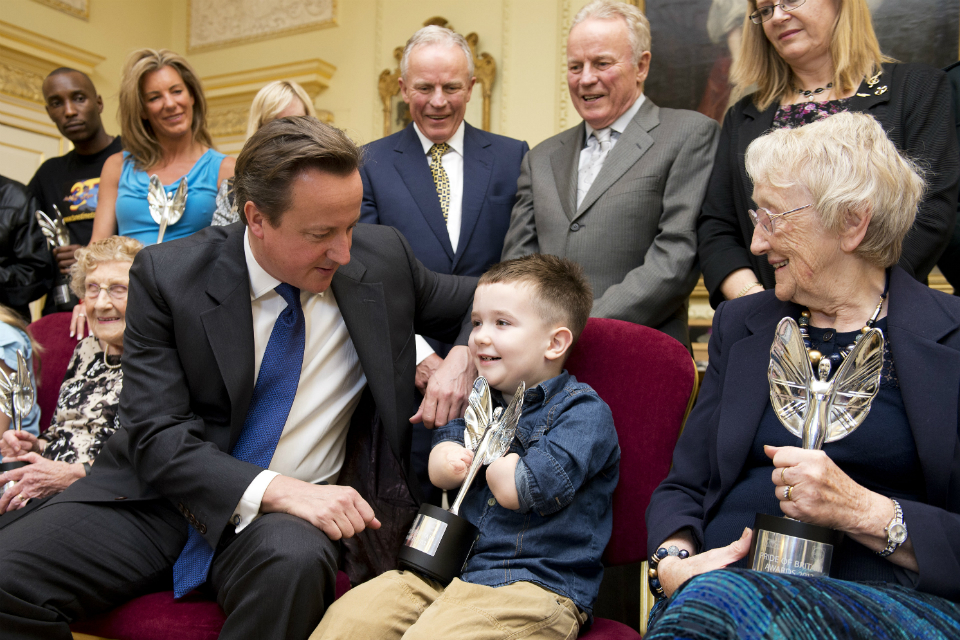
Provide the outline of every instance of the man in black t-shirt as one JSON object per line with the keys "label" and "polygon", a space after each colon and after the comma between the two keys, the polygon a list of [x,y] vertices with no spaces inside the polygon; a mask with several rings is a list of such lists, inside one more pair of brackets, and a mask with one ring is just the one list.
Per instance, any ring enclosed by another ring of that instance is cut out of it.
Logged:
{"label": "man in black t-shirt", "polygon": [[[122,150],[120,138],[109,135],[105,130],[101,121],[103,102],[89,77],[80,71],[60,67],[47,75],[42,87],[47,113],[62,135],[74,143],[74,149],[63,156],[48,160],[39,168],[28,186],[28,191],[36,200],[39,208],[53,217],[53,204],[59,207],[71,236],[71,244],[55,250],[56,266],[51,268],[66,275],[74,261],[74,251],[89,243],[97,204],[101,170],[107,158]],[[71,309],[78,301],[71,296],[71,301],[58,307],[49,296],[43,314]]]}

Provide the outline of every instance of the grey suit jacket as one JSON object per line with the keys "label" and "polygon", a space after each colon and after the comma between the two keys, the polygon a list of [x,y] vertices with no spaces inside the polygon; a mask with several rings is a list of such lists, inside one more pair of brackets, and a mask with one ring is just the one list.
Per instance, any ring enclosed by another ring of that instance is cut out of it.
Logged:
{"label": "grey suit jacket", "polygon": [[514,208],[503,251],[504,260],[538,252],[566,257],[581,264],[593,287],[595,298],[592,315],[629,321],[659,329],[689,346],[686,301],[698,278],[696,222],[713,165],[719,129],[715,121],[695,112],[660,108],[647,98],[608,156],[602,168],[579,208],[576,203],[579,156],[585,142],[584,122],[537,145],[524,159],[518,184],[518,201]]}

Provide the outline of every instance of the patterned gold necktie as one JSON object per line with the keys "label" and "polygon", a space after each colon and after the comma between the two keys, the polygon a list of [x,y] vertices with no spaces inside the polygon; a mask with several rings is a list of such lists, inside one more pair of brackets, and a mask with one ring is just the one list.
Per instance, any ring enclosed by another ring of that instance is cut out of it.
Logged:
{"label": "patterned gold necktie", "polygon": [[444,220],[447,222],[450,202],[450,189],[449,180],[441,161],[442,157],[451,147],[446,143],[434,144],[430,149],[429,153],[432,160],[431,168],[431,172],[439,198]]}

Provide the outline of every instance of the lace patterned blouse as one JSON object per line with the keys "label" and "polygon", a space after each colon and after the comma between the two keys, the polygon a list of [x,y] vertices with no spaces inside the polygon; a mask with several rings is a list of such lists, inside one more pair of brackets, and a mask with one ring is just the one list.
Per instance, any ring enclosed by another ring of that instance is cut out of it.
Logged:
{"label": "lace patterned blouse", "polygon": [[107,356],[105,365],[104,354],[96,337],[88,336],[78,343],[68,365],[51,425],[39,438],[48,442],[42,455],[48,459],[70,463],[93,462],[107,440],[119,426],[118,418],[119,398],[122,386],[122,373],[119,354]]}
{"label": "lace patterned blouse", "polygon": [[838,113],[848,111],[850,98],[819,102],[807,102],[795,104],[780,105],[774,117],[773,129],[785,128],[796,128],[830,116]]}

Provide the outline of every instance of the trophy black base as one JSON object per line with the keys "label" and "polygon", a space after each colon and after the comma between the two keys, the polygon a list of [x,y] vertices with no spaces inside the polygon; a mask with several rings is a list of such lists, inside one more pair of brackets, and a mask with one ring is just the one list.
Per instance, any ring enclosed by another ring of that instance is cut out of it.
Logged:
{"label": "trophy black base", "polygon": [[[29,465],[28,462],[16,461],[11,462],[6,462],[0,463],[0,473],[3,473]],[[11,481],[4,484],[0,489],[0,495],[2,495],[9,485],[15,484]]]}
{"label": "trophy black base", "polygon": [[399,554],[399,564],[401,569],[411,570],[436,581],[445,586],[461,573],[471,548],[477,536],[477,528],[464,519],[436,506],[424,503],[413,523]]}
{"label": "trophy black base", "polygon": [[810,524],[784,517],[777,517],[758,513],[756,516],[753,537],[748,558],[748,568],[758,571],[812,577],[829,576],[831,561],[835,549],[843,539],[843,533],[824,527]]}

